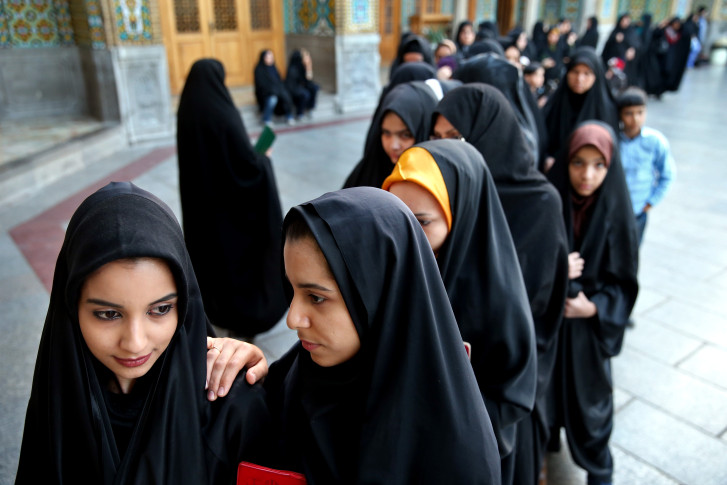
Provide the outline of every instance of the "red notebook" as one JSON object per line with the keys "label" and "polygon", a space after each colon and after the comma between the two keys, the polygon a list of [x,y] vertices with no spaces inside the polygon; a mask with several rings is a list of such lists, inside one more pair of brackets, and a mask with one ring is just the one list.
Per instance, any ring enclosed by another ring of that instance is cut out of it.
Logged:
{"label": "red notebook", "polygon": [[237,485],[305,485],[307,482],[303,474],[284,470],[273,469],[247,462],[241,462],[238,467],[237,481]]}

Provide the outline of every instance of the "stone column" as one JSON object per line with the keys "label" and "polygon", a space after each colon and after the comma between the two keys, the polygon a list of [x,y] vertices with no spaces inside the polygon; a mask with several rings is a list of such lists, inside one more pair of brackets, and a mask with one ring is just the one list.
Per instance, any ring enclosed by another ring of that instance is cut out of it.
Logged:
{"label": "stone column", "polygon": [[335,5],[336,30],[335,35],[336,99],[336,109],[342,113],[365,109],[375,109],[381,89],[379,76],[380,64],[379,44],[380,40],[377,29],[378,7],[378,0],[339,0]]}
{"label": "stone column", "polygon": [[162,41],[162,36],[157,2],[153,0],[101,0],[101,5],[104,15],[112,69],[117,91],[119,112],[129,143],[133,143],[172,136],[174,128],[172,121],[170,89],[166,54]]}

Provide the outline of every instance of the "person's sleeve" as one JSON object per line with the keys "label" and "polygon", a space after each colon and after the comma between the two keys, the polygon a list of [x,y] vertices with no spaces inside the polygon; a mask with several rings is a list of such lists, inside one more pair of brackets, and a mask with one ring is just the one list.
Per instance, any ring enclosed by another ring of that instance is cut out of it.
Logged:
{"label": "person's sleeve", "polygon": [[675,179],[676,173],[676,169],[674,160],[670,150],[669,144],[665,137],[658,135],[658,147],[653,162],[653,168],[656,175],[656,182],[653,186],[649,197],[647,201],[652,207],[658,204],[663,198]]}

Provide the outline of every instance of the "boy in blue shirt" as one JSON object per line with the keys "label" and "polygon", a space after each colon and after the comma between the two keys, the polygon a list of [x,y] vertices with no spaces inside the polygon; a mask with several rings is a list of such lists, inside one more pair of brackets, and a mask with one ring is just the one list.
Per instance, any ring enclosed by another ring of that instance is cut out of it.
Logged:
{"label": "boy in blue shirt", "polygon": [[646,106],[647,94],[637,87],[629,87],[618,97],[617,102],[621,124],[620,141],[620,153],[637,225],[639,246],[641,243],[649,210],[660,202],[673,182],[676,174],[675,166],[668,142],[662,133],[654,129],[644,126],[647,110]]}

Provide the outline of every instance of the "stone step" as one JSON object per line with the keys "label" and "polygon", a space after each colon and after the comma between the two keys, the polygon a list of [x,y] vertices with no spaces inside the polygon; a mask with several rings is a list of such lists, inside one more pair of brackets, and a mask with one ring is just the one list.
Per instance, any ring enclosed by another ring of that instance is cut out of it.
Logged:
{"label": "stone step", "polygon": [[84,169],[110,155],[128,146],[126,134],[120,124],[100,124],[99,128],[89,133],[69,139],[39,152],[3,163],[0,167],[0,204],[7,204],[26,195],[37,193],[51,183],[71,174]]}

